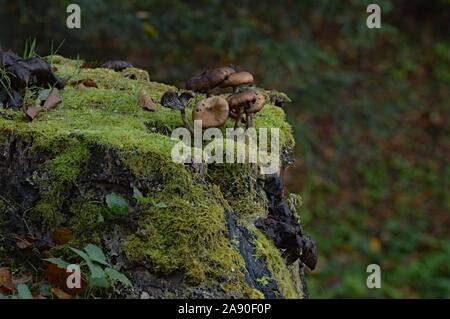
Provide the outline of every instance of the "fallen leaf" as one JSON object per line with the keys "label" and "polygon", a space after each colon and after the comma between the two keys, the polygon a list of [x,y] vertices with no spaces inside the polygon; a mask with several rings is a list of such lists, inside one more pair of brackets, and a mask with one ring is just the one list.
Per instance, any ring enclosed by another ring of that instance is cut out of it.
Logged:
{"label": "fallen leaf", "polygon": [[50,290],[53,295],[58,299],[71,299],[72,297],[72,296],[62,290],[58,288],[51,288]]}
{"label": "fallen leaf", "polygon": [[40,106],[31,106],[33,107],[28,107],[25,112],[25,114],[30,121],[34,120],[44,109]]}
{"label": "fallen leaf", "polygon": [[66,269],[58,267],[56,264],[48,263],[46,265],[45,278],[49,283],[71,295],[79,295],[83,293],[87,286],[87,282],[82,275],[81,284],[81,288],[69,288],[67,285],[67,279],[70,274],[66,272]]}
{"label": "fallen leaf", "polygon": [[61,245],[65,244],[71,240],[73,236],[72,232],[70,229],[66,228],[57,228],[59,229],[55,229],[52,234],[52,239],[56,244]]}
{"label": "fallen leaf", "polygon": [[47,281],[57,287],[62,288],[66,287],[66,282],[68,274],[67,275],[66,269],[61,268],[54,264],[50,263],[46,265],[45,278]]}
{"label": "fallen leaf", "polygon": [[24,284],[31,282],[33,280],[33,276],[31,275],[24,275],[13,279],[12,281],[13,285]]}
{"label": "fallen leaf", "polygon": [[94,80],[90,79],[86,79],[80,84],[82,84],[86,87],[93,87],[97,88],[98,87],[96,82]]}
{"label": "fallen leaf", "polygon": [[59,90],[57,88],[53,88],[49,94],[49,95],[43,106],[43,109],[48,110],[50,110],[54,108],[60,103],[62,102],[62,100],[59,94]]}
{"label": "fallen leaf", "polygon": [[141,90],[139,93],[138,103],[142,108],[151,112],[155,112],[157,111],[156,106],[152,99],[148,96],[144,90]]}
{"label": "fallen leaf", "polygon": [[27,237],[23,237],[15,235],[14,238],[16,242],[16,246],[20,249],[22,250],[31,248],[33,245],[33,238]]}
{"label": "fallen leaf", "polygon": [[83,83],[81,83],[77,85],[77,88],[82,91],[84,91],[88,89]]}
{"label": "fallen leaf", "polygon": [[3,267],[1,268],[0,269],[0,293],[5,294],[12,292],[13,292],[14,288],[12,278],[12,276],[9,268]]}

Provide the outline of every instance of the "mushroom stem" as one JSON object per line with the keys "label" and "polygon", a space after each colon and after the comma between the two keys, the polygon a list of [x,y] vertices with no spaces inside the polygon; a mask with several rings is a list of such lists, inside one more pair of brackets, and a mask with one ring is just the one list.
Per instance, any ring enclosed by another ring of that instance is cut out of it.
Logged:
{"label": "mushroom stem", "polygon": [[234,129],[240,128],[241,123],[242,115],[244,108],[243,106],[239,106],[238,109],[237,113],[236,120],[235,124]]}
{"label": "mushroom stem", "polygon": [[246,116],[246,129],[251,128],[249,127],[253,127],[253,114],[249,113],[247,113]]}
{"label": "mushroom stem", "polygon": [[187,117],[186,113],[184,109],[182,109],[180,110],[183,123],[186,129],[187,128],[192,135],[193,133],[193,128],[191,124],[187,118]]}

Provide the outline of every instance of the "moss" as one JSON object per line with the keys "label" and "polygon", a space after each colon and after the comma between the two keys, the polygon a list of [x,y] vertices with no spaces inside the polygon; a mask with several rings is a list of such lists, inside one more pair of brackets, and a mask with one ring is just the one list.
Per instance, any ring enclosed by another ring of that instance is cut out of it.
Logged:
{"label": "moss", "polygon": [[47,162],[43,165],[41,174],[47,177],[40,180],[40,187],[46,191],[33,209],[33,214],[39,217],[43,220],[43,224],[49,228],[53,228],[59,225],[63,220],[61,213],[62,204],[69,193],[70,188],[73,186],[82,169],[82,165],[88,161],[90,156],[87,146],[73,140],[64,146],[68,147],[51,160]]}
{"label": "moss", "polygon": [[255,245],[256,257],[265,259],[268,268],[278,285],[280,290],[286,298],[293,299],[302,298],[301,290],[299,290],[296,284],[296,279],[297,275],[291,272],[287,266],[285,261],[280,254],[279,250],[274,245],[266,236],[257,229],[253,229],[256,237]]}
{"label": "moss", "polygon": [[179,185],[174,178],[175,183],[167,185],[161,193],[157,200],[165,203],[169,207],[165,208],[151,207],[140,213],[140,233],[131,235],[124,244],[124,248],[127,255],[133,261],[150,263],[157,272],[170,273],[176,270],[185,270],[188,281],[194,284],[200,284],[209,278],[226,277],[230,276],[239,277],[238,273],[243,264],[243,260],[236,250],[232,247],[225,235],[226,227],[223,208],[220,204],[219,190],[215,187],[209,189],[196,185]]}
{"label": "moss", "polygon": [[81,246],[87,243],[98,243],[102,234],[102,230],[104,229],[105,214],[107,209],[104,206],[94,202],[86,202],[80,199],[73,202],[70,208],[71,217],[68,223],[71,230],[73,231],[74,237],[80,244],[77,246]]}
{"label": "moss", "polygon": [[[226,293],[238,296],[261,298],[262,294],[248,285],[242,272],[244,262],[237,249],[227,237],[224,208],[231,208],[243,218],[265,214],[265,203],[257,188],[257,167],[250,165],[218,165],[210,171],[206,181],[200,184],[185,166],[172,162],[171,151],[176,142],[168,136],[173,129],[183,126],[179,112],[162,107],[159,102],[164,92],[175,87],[150,81],[147,72],[132,68],[119,72],[101,68],[94,69],[82,67],[83,61],[54,56],[49,58],[60,76],[70,76],[72,82],[91,78],[98,86],[84,90],[68,85],[61,93],[63,103],[53,110],[42,114],[32,122],[28,122],[21,113],[2,109],[5,116],[0,116],[0,137],[12,133],[19,138],[33,139],[32,152],[48,159],[38,170],[37,179],[42,197],[32,211],[50,228],[64,222],[68,224],[80,241],[87,240],[97,243],[105,228],[104,213],[104,204],[91,202],[81,194],[75,200],[69,196],[91,155],[90,150],[99,147],[105,151],[111,150],[136,179],[145,179],[151,176],[159,176],[162,190],[155,194],[155,202],[165,202],[168,208],[136,204],[133,208],[138,220],[138,230],[126,238],[122,248],[130,260],[152,265],[156,272],[168,274],[177,271],[185,272],[188,282],[193,285],[221,282]],[[292,147],[294,142],[290,126],[285,121],[285,111],[268,103],[255,119],[256,128],[281,128],[281,147]],[[284,294],[288,297],[295,296],[289,284],[285,265],[279,253],[268,240],[260,239],[259,246]],[[137,103],[139,90],[144,90],[156,103],[157,112],[144,111]],[[228,121],[227,127],[233,127],[233,121]],[[197,95],[195,101],[203,96]]]}
{"label": "moss", "polygon": [[265,215],[267,209],[265,203],[266,200],[257,189],[258,169],[256,166],[240,164],[218,164],[208,168],[208,182],[212,184],[217,184],[220,188],[223,195],[231,209],[241,217],[253,217]]}

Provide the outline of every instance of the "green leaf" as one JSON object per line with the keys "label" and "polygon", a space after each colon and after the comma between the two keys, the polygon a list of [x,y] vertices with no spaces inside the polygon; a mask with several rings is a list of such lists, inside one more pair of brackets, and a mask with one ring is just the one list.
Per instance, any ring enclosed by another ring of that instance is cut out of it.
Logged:
{"label": "green leaf", "polygon": [[116,215],[124,215],[128,213],[130,208],[128,202],[124,198],[117,194],[113,193],[106,195],[106,203],[109,209]]}
{"label": "green leaf", "polygon": [[86,262],[91,262],[91,258],[84,252],[78,249],[72,247],[68,247],[78,255],[83,258]]}
{"label": "green leaf", "polygon": [[107,267],[105,270],[106,273],[111,280],[120,282],[126,286],[131,287],[132,285],[132,284],[127,277],[123,274],[112,268]]}
{"label": "green leaf", "polygon": [[44,89],[39,92],[38,99],[41,101],[45,101],[47,100],[49,95],[51,91],[51,89]]}
{"label": "green leaf", "polygon": [[110,285],[105,275],[102,277],[90,277],[89,282],[89,286],[92,288],[96,287],[101,288],[109,288],[110,286]]}
{"label": "green leaf", "polygon": [[92,244],[88,244],[84,249],[89,256],[91,260],[107,266],[109,266],[109,264],[107,261],[106,257],[103,252],[101,248]]}
{"label": "green leaf", "polygon": [[90,273],[90,278],[100,278],[105,277],[105,273],[100,266],[98,266],[94,264],[90,261],[86,263],[89,269]]}
{"label": "green leaf", "polygon": [[33,299],[31,292],[28,287],[28,286],[24,284],[20,284],[16,287],[17,289],[19,298],[22,299]]}
{"label": "green leaf", "polygon": [[65,261],[60,258],[47,258],[49,259],[44,259],[44,260],[56,265],[60,268],[65,269],[69,266],[69,263]]}
{"label": "green leaf", "polygon": [[154,199],[145,197],[139,189],[135,187],[133,187],[133,196],[137,203],[142,205],[151,204],[153,203],[153,200]]}
{"label": "green leaf", "polygon": [[137,187],[133,186],[133,196],[136,200],[140,200],[139,199],[144,197],[142,193]]}
{"label": "green leaf", "polygon": [[155,206],[155,207],[160,208],[167,208],[168,207],[165,203],[161,202],[159,204],[158,202]]}

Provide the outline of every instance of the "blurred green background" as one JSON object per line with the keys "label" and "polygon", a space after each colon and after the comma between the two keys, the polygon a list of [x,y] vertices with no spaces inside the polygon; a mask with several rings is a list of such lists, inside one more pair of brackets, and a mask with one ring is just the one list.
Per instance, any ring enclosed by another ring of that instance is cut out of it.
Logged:
{"label": "blurred green background", "polygon": [[[149,70],[152,79],[182,86],[186,79],[205,68],[231,63],[254,74],[258,85],[286,92],[295,102],[285,107],[297,137],[296,164],[286,172],[287,188],[303,196],[303,224],[317,240],[320,256],[318,269],[309,275],[309,287],[312,298],[345,297],[450,298],[450,134],[449,130],[450,112],[450,1],[387,0],[369,1],[360,0],[332,1],[324,0],[286,1],[144,1],[66,0],[12,1],[0,0],[0,43],[3,48],[22,52],[26,38],[37,39],[38,53],[45,55],[64,40],[60,54],[92,61],[103,61],[116,58],[129,60],[135,65]],[[78,3],[82,11],[82,29],[69,30],[65,26],[67,4]],[[382,272],[382,288],[370,290],[366,286],[366,266],[371,263],[380,264]],[[366,6],[374,2],[381,6],[382,29],[366,28]]]}

